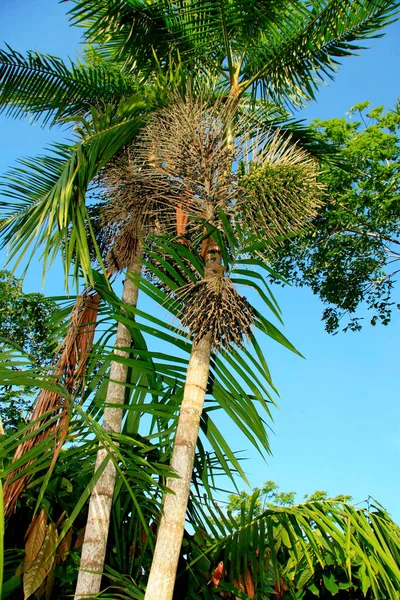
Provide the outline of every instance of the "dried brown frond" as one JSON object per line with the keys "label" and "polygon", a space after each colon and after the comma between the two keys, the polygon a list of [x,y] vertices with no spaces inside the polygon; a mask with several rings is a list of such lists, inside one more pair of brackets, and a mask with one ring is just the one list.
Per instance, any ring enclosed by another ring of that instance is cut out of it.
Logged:
{"label": "dried brown frond", "polygon": [[254,322],[255,314],[253,309],[246,299],[238,293],[229,277],[225,275],[224,268],[220,267],[216,274],[184,287],[177,295],[178,300],[183,303],[180,316],[182,326],[189,329],[190,333],[198,339],[202,338],[211,331],[212,337],[212,345],[215,351],[221,347],[229,348],[233,345],[242,346],[245,338],[251,336],[251,328]]}
{"label": "dried brown frond", "polygon": [[[59,357],[54,368],[55,379],[65,387],[71,395],[75,395],[81,388],[84,378],[87,359],[93,342],[99,302],[99,296],[92,292],[86,291],[78,298],[71,316],[67,334],[58,351]],[[48,437],[54,438],[54,451],[52,461],[52,466],[56,460],[67,435],[69,416],[68,403],[64,397],[54,391],[42,390],[39,394],[30,420],[38,422],[31,428],[30,433],[42,426],[44,421],[52,419],[57,415],[57,420],[41,431],[19,445],[13,457],[13,462],[17,461],[32,448]],[[35,460],[26,462],[24,466],[16,469],[8,475],[4,488],[4,508],[6,519],[10,516],[13,511],[19,496],[25,488],[30,478],[29,474],[17,475],[27,469]],[[49,412],[47,417],[42,416]]]}
{"label": "dried brown frond", "polygon": [[240,178],[240,198],[239,213],[243,229],[249,231],[259,230],[259,236],[268,238],[271,244],[280,244],[289,236],[308,227],[323,202],[324,186],[318,180],[318,164],[309,153],[292,143],[290,137],[283,138],[278,130],[260,150],[251,147],[249,153],[251,161],[247,160],[247,173]]}

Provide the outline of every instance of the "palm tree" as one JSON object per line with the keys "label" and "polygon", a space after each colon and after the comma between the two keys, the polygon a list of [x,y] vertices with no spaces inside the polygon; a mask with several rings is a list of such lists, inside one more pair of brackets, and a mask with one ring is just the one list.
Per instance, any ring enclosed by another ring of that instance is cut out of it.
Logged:
{"label": "palm tree", "polygon": [[[73,258],[75,275],[80,267],[85,278],[90,278],[90,251],[87,236],[82,234],[89,222],[85,198],[89,182],[99,171],[137,132],[143,123],[145,103],[137,95],[138,81],[135,77],[126,75],[123,70],[106,64],[68,67],[60,60],[31,53],[25,58],[13,51],[1,53],[2,68],[0,74],[3,80],[1,99],[4,109],[14,117],[27,112],[55,124],[67,118],[79,122],[82,141],[71,147],[58,146],[53,157],[40,158],[24,171],[19,171],[9,194],[19,197],[16,204],[6,206],[10,216],[3,221],[3,228],[6,232],[5,242],[15,240],[15,233],[21,225],[25,226],[25,239],[17,241],[17,251],[30,245],[34,237],[36,245],[45,242],[45,256],[49,255],[50,246],[57,249],[63,246],[67,275]],[[93,537],[92,528],[99,523],[98,515],[102,514],[108,532],[108,523],[115,478],[115,466],[108,458],[108,451],[100,448],[96,469],[108,459],[93,491],[86,536]],[[112,364],[106,402],[114,406],[124,404],[126,379],[128,368],[121,359],[129,357],[132,340],[130,331],[123,323],[119,323],[115,345],[116,360]],[[141,272],[140,250],[131,242],[127,265],[128,271],[124,286],[123,299],[127,305],[136,306],[138,290],[129,275]],[[103,426],[106,432],[121,432],[122,411],[109,406],[105,411]],[[25,478],[20,478],[9,485],[8,513],[12,509],[24,485]],[[85,568],[93,563],[93,544],[84,543],[82,563]],[[48,398],[38,403],[34,415],[35,421],[40,424],[40,416],[49,409]],[[107,536],[103,534],[96,539],[101,540],[100,559],[97,572],[102,572]],[[17,450],[15,460],[31,448],[37,438],[31,438],[29,442]],[[102,114],[92,106],[108,102],[106,109]],[[129,115],[124,114],[123,103],[129,98]],[[75,167],[83,162],[87,168],[86,175]],[[63,224],[55,213],[69,214]],[[94,241],[93,248],[98,248],[89,224],[89,237]],[[49,394],[53,405],[60,401],[56,395]],[[102,264],[101,254],[96,250],[97,259]],[[137,229],[130,234],[137,240]],[[90,113],[91,124],[85,121]],[[38,171],[43,178],[37,182]],[[40,435],[50,435],[48,429]],[[97,575],[99,589],[101,575]],[[112,120],[115,112],[120,114]]]}
{"label": "palm tree", "polygon": [[[181,324],[189,329],[193,341],[171,463],[172,468],[179,477],[168,479],[167,484],[170,491],[165,497],[152,567],[146,592],[146,599],[172,598],[185,521],[194,457],[202,411],[208,383],[212,353],[224,347],[228,353],[237,344],[240,348],[244,336],[251,338],[251,326],[256,323],[262,328],[260,315],[236,291],[225,271],[242,255],[251,254],[250,243],[256,239],[260,247],[278,242],[283,233],[294,232],[311,218],[321,201],[322,189],[316,178],[316,163],[306,152],[292,146],[278,134],[266,138],[260,151],[256,145],[248,151],[252,159],[247,166],[247,175],[241,179],[239,188],[232,175],[232,163],[240,158],[226,138],[226,124],[231,115],[231,106],[215,105],[209,109],[206,104],[189,98],[163,111],[144,134],[144,140],[152,149],[154,175],[164,175],[164,196],[174,195],[176,186],[187,214],[186,232],[181,241],[188,247],[192,246],[205,259],[199,278],[188,282],[183,288],[170,289],[180,306]],[[235,135],[237,148],[243,148],[243,141]],[[227,236],[228,230],[232,233],[230,245]]]}
{"label": "palm tree", "polygon": [[[110,115],[111,109],[102,113],[91,106],[92,125],[87,120],[88,106],[82,108],[86,121],[76,107],[74,121],[81,125],[79,132],[82,140],[71,147],[59,146],[54,157],[41,157],[33,162],[24,161],[23,166],[10,174],[11,184],[7,192],[15,202],[3,205],[8,212],[4,223],[5,241],[15,245],[13,254],[20,251],[21,245],[27,247],[33,239],[37,230],[33,225],[39,226],[39,236],[35,243],[44,243],[47,257],[63,242],[65,255],[76,272],[77,265],[87,269],[90,258],[90,245],[85,239],[73,234],[74,228],[79,231],[86,222],[85,207],[79,206],[79,201],[86,193],[85,182],[104,165],[104,155],[101,148],[103,143],[109,158],[120,143],[124,144],[135,129],[140,126],[142,105],[136,102],[125,114],[120,100],[114,121]],[[28,69],[21,57],[12,56],[7,60],[14,65],[8,72],[16,81],[15,86],[24,85],[26,96],[24,100],[26,111],[33,104],[29,110],[36,111],[37,96],[30,97],[44,79],[47,86],[52,67],[43,60],[37,65],[38,57],[29,57],[28,63],[35,76],[30,89],[24,75]],[[110,459],[105,467],[105,475],[94,488],[93,497],[97,503],[109,503],[110,492],[109,483],[115,476],[115,466]],[[246,418],[242,426],[246,434],[252,437],[252,430],[258,430],[261,444],[268,450],[267,438],[260,418],[253,414]],[[69,206],[71,210],[72,229],[64,221],[64,228],[60,230],[58,221],[50,216],[49,222],[43,221],[44,210],[56,207],[63,212]],[[82,178],[74,169],[74,165],[82,163],[85,158],[90,173]],[[125,353],[129,347],[126,323],[120,323],[124,339],[121,347]],[[125,394],[124,386],[110,385],[112,391],[118,390],[118,402],[123,402]],[[113,431],[120,431],[122,412],[110,409],[110,413],[119,420],[119,425],[113,424]],[[11,106],[18,105],[18,96],[12,95],[9,87],[7,99],[2,99]],[[97,539],[101,557],[105,549],[105,537],[102,533]],[[101,582],[102,558],[97,565],[97,587]],[[135,237],[138,225],[137,214],[130,210],[131,219],[135,224]],[[128,258],[128,262],[133,260],[140,269],[134,250]],[[15,234],[24,225],[24,234],[17,241]],[[127,276],[127,284],[135,297],[135,287]],[[54,110],[54,103],[45,108],[42,100],[41,111]],[[97,252],[99,262],[107,262],[108,256],[103,257]],[[118,370],[120,375],[126,373],[126,364]],[[107,487],[106,493],[99,496],[98,490]],[[67,100],[64,112],[72,111]],[[214,436],[212,443],[218,446],[219,440]],[[98,82],[102,71],[93,78]],[[74,212],[74,200],[79,212]],[[120,362],[114,361],[116,371]],[[231,459],[239,466],[231,452]],[[58,72],[51,74],[57,80]],[[103,478],[108,483],[105,487],[102,482]],[[41,415],[35,413],[38,422]],[[100,460],[104,463],[104,451]],[[22,479],[17,487],[21,490]],[[91,280],[90,270],[86,276]],[[49,408],[47,403],[40,403],[45,407]],[[136,244],[127,245],[134,249]],[[38,172],[43,178],[37,178]],[[42,76],[45,69],[46,77]],[[87,563],[82,565],[87,569]],[[85,549],[84,557],[88,554]]]}
{"label": "palm tree", "polygon": [[[228,144],[233,144],[235,119],[241,98],[250,89],[254,98],[260,90],[265,100],[273,100],[278,104],[299,104],[314,97],[314,90],[323,79],[322,74],[334,71],[337,65],[335,57],[350,55],[356,48],[354,41],[369,37],[388,22],[397,6],[396,2],[369,2],[357,0],[349,6],[334,0],[324,0],[308,5],[301,2],[279,5],[267,10],[263,4],[246,3],[239,6],[235,3],[195,2],[180,4],[170,2],[128,3],[121,0],[111,4],[76,1],[71,13],[73,21],[91,23],[86,35],[91,41],[103,44],[119,59],[137,67],[147,66],[168,52],[182,55],[189,70],[196,68],[220,77],[223,93],[228,99],[228,110],[225,119],[225,136]],[[167,497],[151,575],[146,596],[147,600],[172,597],[174,579],[182,536],[188,486],[187,473],[191,471],[189,458],[184,467],[179,468],[178,473],[187,477],[182,483],[181,503],[177,500],[176,481],[170,483],[176,495]],[[201,411],[206,389],[211,348],[211,334],[206,334],[200,343],[196,338],[192,367],[198,371],[198,378],[192,383],[192,368],[189,364],[187,391],[190,411],[194,410],[192,403],[197,401],[197,420]],[[221,246],[212,242],[205,251],[205,278],[209,278],[209,272],[216,274],[221,264]],[[183,416],[186,412],[185,400],[182,405],[182,429],[177,429],[175,466],[179,464],[178,451],[183,442],[189,446],[194,444],[196,426],[194,422],[191,439],[187,438]],[[177,532],[175,536],[166,534],[168,528]],[[192,386],[196,391],[192,401],[190,391]],[[171,540],[175,538],[175,549],[171,551]],[[175,517],[179,505],[178,527]],[[167,566],[165,556],[172,557]]]}
{"label": "palm tree", "polygon": [[[222,92],[229,100],[225,123],[227,143],[232,144],[235,136],[234,126],[236,114],[246,92],[251,91],[254,98],[260,90],[265,101],[273,99],[278,104],[296,104],[313,97],[318,81],[322,81],[322,73],[335,69],[335,57],[351,54],[355,50],[354,42],[372,35],[389,21],[396,7],[396,2],[356,0],[348,7],[336,0],[315,2],[309,5],[299,1],[291,3],[290,8],[284,2],[268,10],[261,4],[247,3],[238,7],[237,3],[192,2],[181,5],[169,2],[137,3],[133,4],[120,1],[112,4],[77,1],[72,13],[75,20],[93,21],[88,34],[93,41],[102,43],[106,50],[123,59],[128,69],[131,65],[152,72],[166,64],[165,57],[171,53],[175,58],[179,52],[186,70],[190,73],[195,69],[220,78]],[[112,131],[104,128],[96,138],[88,136],[89,146],[98,147],[88,160],[81,146],[75,156],[66,162],[60,180],[69,181],[68,173],[80,173],[72,178],[76,193],[65,197],[66,186],[62,185],[60,197],[64,217],[51,242],[64,240],[68,267],[73,253],[80,252],[83,258],[86,254],[86,273],[88,269],[86,241],[67,235],[67,223],[71,221],[81,227],[87,216],[81,200],[92,177],[124,143],[114,135],[119,126]],[[206,272],[217,274],[223,248],[208,236],[204,237],[210,240],[202,253],[206,256]],[[137,127],[125,113],[125,121],[119,129],[128,138],[133,135],[128,126]],[[52,201],[39,205],[40,212],[45,206],[54,213],[56,195],[50,194],[47,199]],[[32,240],[32,221],[21,221]],[[56,222],[50,217],[51,227],[42,229],[42,240]],[[87,159],[86,172],[74,168]],[[204,358],[209,352],[211,340],[207,340],[208,346],[204,348]],[[207,371],[203,368],[204,380]]]}

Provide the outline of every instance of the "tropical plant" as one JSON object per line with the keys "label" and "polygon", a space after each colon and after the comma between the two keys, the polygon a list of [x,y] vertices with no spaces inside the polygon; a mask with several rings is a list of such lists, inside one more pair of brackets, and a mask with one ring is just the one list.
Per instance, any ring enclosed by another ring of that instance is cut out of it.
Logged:
{"label": "tropical plant", "polygon": [[398,305],[393,297],[398,269],[400,234],[398,200],[400,143],[399,145],[400,117],[399,106],[385,112],[384,107],[369,109],[369,102],[364,102],[351,108],[346,118],[314,121],[312,125],[324,141],[341,149],[343,162],[347,169],[335,169],[327,165],[320,177],[327,187],[327,202],[320,210],[315,220],[315,229],[312,234],[306,232],[289,243],[285,243],[275,254],[273,260],[274,267],[288,282],[303,286],[308,286],[329,306],[325,308],[322,317],[328,332],[337,332],[341,319],[346,318],[344,330],[360,330],[363,317],[354,314],[360,305],[365,304],[372,313],[371,324],[381,323],[387,325],[390,321],[393,308]]}
{"label": "tropical plant", "polygon": [[[271,504],[259,511],[260,490],[257,490],[236,507],[235,514],[220,508],[218,504],[203,503],[198,512],[197,526],[194,532],[185,532],[174,596],[175,600],[229,598],[252,599],[257,598],[296,599],[320,597],[355,598],[397,598],[399,591],[399,529],[382,507],[369,501],[368,508],[354,507],[342,498],[321,498],[290,506],[279,506]],[[117,597],[142,600],[144,595],[140,585],[140,578],[135,580],[110,569],[109,576],[113,586],[99,596],[104,599]]]}
{"label": "tropical plant", "polygon": [[[19,348],[12,345],[7,346],[4,342],[0,348],[0,379],[5,386],[39,387],[50,392],[67,393],[51,375],[42,371],[38,378],[38,371],[32,364],[31,358]],[[0,566],[0,592],[2,596],[3,582],[4,552],[4,510],[2,480],[4,473],[3,462],[4,456],[0,456],[0,466],[1,470],[0,479]],[[0,420],[0,440],[3,444],[4,439],[7,439],[4,433],[2,424]]]}
{"label": "tropical plant", "polygon": [[[309,219],[321,199],[322,190],[316,179],[316,163],[303,151],[293,147],[277,135],[267,137],[260,150],[257,145],[249,151],[252,159],[247,166],[247,173],[236,183],[231,164],[240,158],[226,138],[226,124],[231,115],[230,107],[219,105],[209,108],[203,102],[189,98],[163,110],[144,134],[144,141],[151,149],[153,162],[149,166],[149,180],[151,185],[151,173],[162,176],[162,195],[167,198],[177,194],[181,203],[183,229],[180,246],[185,246],[188,262],[183,279],[170,263],[174,260],[182,268],[181,252],[176,250],[161,260],[153,250],[151,256],[161,268],[167,269],[167,276],[161,277],[164,286],[174,296],[182,326],[186,328],[194,339],[177,429],[171,467],[180,476],[166,482],[172,492],[165,497],[153,563],[146,592],[146,598],[172,598],[176,572],[183,535],[193,462],[202,410],[207,387],[212,353],[224,349],[229,354],[235,346],[242,346],[244,336],[252,339],[251,329],[254,324],[273,337],[276,330],[236,291],[228,274],[235,262],[251,254],[251,242],[255,240],[261,245],[277,243],[284,230],[294,231]],[[268,174],[269,185],[254,187],[250,183],[260,179],[260,175]],[[278,183],[284,180],[291,183],[290,201],[287,193]],[[271,301],[264,295],[267,309],[279,316]],[[235,142],[242,153],[243,142],[238,138]],[[161,183],[156,179],[157,192]],[[255,221],[258,229],[254,231]]]}
{"label": "tropical plant", "polygon": [[[216,3],[191,2],[183,6],[168,2],[140,3],[77,3],[72,12],[76,20],[92,21],[88,34],[94,42],[101,42],[100,53],[124,60],[125,73],[130,74],[133,64],[137,73],[154,74],[161,70],[165,75],[172,60],[176,62],[179,53],[185,75],[198,71],[220,81],[223,94],[228,97],[224,136],[229,148],[233,146],[239,101],[249,105],[245,92],[253,91],[253,101],[268,113],[264,100],[274,100],[278,105],[296,103],[313,96],[316,85],[314,74],[321,80],[324,70],[334,70],[336,56],[350,54],[355,50],[354,42],[372,35],[390,21],[396,7],[396,2],[369,2],[358,0],[349,9],[338,2],[291,3],[289,11],[285,5],[276,5],[270,10],[259,4]],[[34,184],[31,205],[4,224],[5,238],[13,244],[13,256],[20,255],[21,248],[27,249],[33,240],[38,245],[44,244],[46,258],[51,258],[63,244],[67,274],[72,266],[76,276],[80,266],[90,278],[90,251],[84,228],[92,229],[84,201],[89,182],[140,129],[149,108],[143,93],[134,98],[117,94],[117,100],[106,106],[87,107],[82,120],[82,140],[71,148],[57,147],[60,157],[40,159],[34,169],[47,173],[44,185],[28,175],[29,185]],[[40,87],[27,83],[25,65],[18,63],[23,59],[14,56],[5,71],[3,104],[16,110],[28,111],[58,111],[45,89],[41,64],[38,76],[30,79]],[[209,215],[202,215],[205,241],[206,275],[214,271],[214,280],[228,289],[220,263],[229,264],[225,257],[226,243],[215,241],[215,225],[210,224]],[[65,86],[64,71],[56,80],[62,83],[62,93],[57,97],[76,107],[77,77],[75,71]],[[209,345],[204,350],[209,364],[211,340],[207,334],[199,344]],[[261,189],[255,189],[253,197],[259,202],[266,200]],[[211,296],[216,292],[204,283],[198,288]],[[24,184],[20,198],[24,203],[29,195]],[[255,96],[259,89],[264,99],[257,103]],[[185,224],[189,213],[184,211],[179,215]],[[40,102],[31,99],[40,89]],[[208,366],[204,363],[204,378],[208,379]],[[15,232],[21,229],[22,233],[16,243]],[[19,211],[22,206],[18,203],[10,212]],[[279,337],[275,330],[269,327],[268,331]],[[217,217],[223,224],[223,211]],[[96,258],[102,263],[99,251]],[[201,265],[200,276],[205,276]]]}
{"label": "tropical plant", "polygon": [[198,593],[192,597],[215,598],[219,594],[226,592],[228,597],[255,598],[263,595],[278,598],[331,597],[342,591],[345,595],[356,593],[355,597],[396,598],[399,592],[399,529],[382,507],[371,502],[368,508],[357,508],[339,498],[333,499],[308,500],[303,504],[288,506],[269,505],[260,512],[258,508],[259,489],[249,497],[250,502],[244,502],[234,515],[221,510],[218,506],[211,508],[202,533],[211,532],[202,536],[201,553],[189,555],[186,568],[195,570],[196,576],[192,571],[191,584]]}
{"label": "tropical plant", "polygon": [[[53,157],[43,157],[25,165],[14,174],[13,198],[19,195],[17,203],[7,209],[12,218],[3,225],[10,240],[23,222],[27,236],[17,243],[17,252],[24,246],[45,244],[45,261],[62,247],[67,273],[73,263],[76,277],[80,268],[86,278],[91,275],[89,238],[98,262],[102,265],[102,259],[87,216],[87,206],[82,200],[86,195],[88,184],[99,171],[138,130],[143,122],[144,104],[137,92],[140,88],[139,79],[103,62],[67,67],[59,60],[29,53],[26,59],[13,51],[1,55],[3,65],[2,74],[6,81],[2,88],[2,102],[7,111],[17,116],[27,111],[55,124],[66,119],[73,119],[82,141],[70,147],[59,145],[55,150]],[[126,381],[127,366],[114,360],[108,399],[109,403],[124,403],[125,389],[117,383]],[[110,479],[115,478],[113,463],[108,461],[95,490],[96,499],[109,499]],[[132,341],[129,330],[120,323],[116,343],[116,352],[126,359]],[[122,412],[110,408],[105,411],[104,426],[106,430],[121,431]],[[127,277],[123,299],[129,303],[136,303],[137,289]],[[13,485],[14,492],[7,504],[11,510],[25,482],[21,476]],[[34,415],[36,421],[50,409],[48,398],[38,401]],[[128,261],[134,270],[141,270],[140,258],[134,252]],[[65,346],[68,369],[75,368],[75,360],[68,355],[72,347],[67,340]],[[72,332],[87,343],[86,351],[90,343],[85,331]],[[21,446],[16,457],[17,461],[29,447]],[[62,398],[51,397],[52,406],[62,403]],[[64,212],[64,225],[56,215],[57,211]],[[104,450],[99,452],[99,467],[104,458]],[[85,164],[85,173],[75,168],[79,164]],[[102,113],[94,107],[93,103],[103,106]],[[68,424],[60,415],[59,426]],[[55,370],[65,372],[65,364]],[[106,494],[97,494],[102,486]],[[85,120],[90,113],[91,125]],[[32,438],[30,446],[39,440]],[[107,536],[101,536],[105,545]],[[84,544],[83,554],[89,548]],[[37,182],[38,171],[42,178]],[[50,435],[48,430],[41,435]]]}
{"label": "tropical plant", "polygon": [[[98,438],[107,449],[118,473],[113,508],[107,562],[122,571],[131,573],[138,579],[143,576],[144,554],[148,565],[151,558],[149,552],[153,546],[154,526],[160,511],[161,492],[169,471],[167,467],[175,429],[176,414],[179,408],[187,362],[185,355],[190,352],[191,345],[183,332],[162,321],[158,322],[163,338],[171,343],[171,350],[161,354],[159,346],[153,354],[140,347],[142,332],[154,332],[155,318],[144,320],[145,314],[137,310],[141,323],[136,323],[119,311],[120,301],[104,284],[98,289],[105,301],[109,302],[112,311],[108,318],[117,316],[131,331],[140,360],[131,357],[125,360],[132,374],[129,380],[129,396],[125,403],[126,415],[122,435],[110,435],[99,427],[108,384],[107,369],[112,357],[112,347],[103,351],[103,341],[96,343],[86,371],[86,386],[83,395],[70,405],[69,426],[64,449],[60,451],[57,462],[52,466],[55,436],[45,436],[19,459],[17,466],[23,468],[23,473],[30,476],[30,484],[19,498],[15,513],[10,515],[7,526],[7,590],[19,589],[25,571],[20,568],[15,576],[15,570],[21,561],[21,550],[24,546],[23,533],[28,529],[33,516],[44,507],[50,523],[56,524],[64,510],[66,519],[57,528],[59,545],[72,526],[73,535],[68,538],[69,550],[67,561],[57,567],[56,587],[52,590],[56,597],[71,593],[79,560],[78,552],[83,540],[80,532],[85,522],[85,504],[102,469],[93,474],[97,442]],[[224,442],[213,419],[218,403],[209,401],[202,418],[202,430],[215,453],[204,450],[204,443],[199,443],[199,453],[195,461],[194,486],[198,496],[205,489],[210,496],[217,472],[231,473],[239,463]],[[20,431],[19,435],[9,437],[1,446],[1,455],[5,462],[4,477],[12,476],[15,466],[10,460],[23,435],[27,441],[36,433],[33,423]],[[267,446],[261,418],[254,412],[239,427],[252,439],[256,430],[263,445]],[[52,562],[52,571],[40,570],[34,579],[27,575],[28,581],[42,589],[53,584],[55,566]],[[223,390],[220,371],[228,368],[223,365],[216,365],[214,374],[215,390],[209,390],[215,399],[221,397]],[[238,390],[230,394],[226,392],[226,410],[234,416],[238,406]],[[146,401],[147,391],[146,377],[152,380],[153,401]],[[147,434],[140,417],[144,414],[151,416]],[[173,347],[177,344],[184,353],[181,359],[175,359]],[[100,315],[104,325],[104,308],[101,303]],[[149,289],[150,284],[144,280],[143,285]],[[251,407],[251,399],[247,398],[247,406]],[[109,338],[112,332],[106,331],[105,335]],[[46,412],[41,419],[49,418]]]}
{"label": "tropical plant", "polygon": [[[4,223],[5,242],[11,242],[11,256],[21,252],[21,244],[27,248],[32,242],[39,226],[41,233],[34,243],[38,245],[45,244],[45,256],[50,258],[62,243],[67,269],[73,263],[76,276],[79,264],[86,275],[90,277],[88,269],[92,248],[99,264],[103,264],[103,258],[97,248],[94,231],[90,221],[85,221],[88,210],[80,205],[76,214],[74,202],[85,195],[85,186],[91,177],[102,169],[104,157],[100,148],[105,142],[108,153],[117,150],[110,142],[109,128],[116,143],[123,146],[127,139],[119,134],[121,123],[132,134],[124,119],[124,109],[120,107],[121,99],[116,99],[116,108],[109,107],[101,112],[94,107],[90,108],[92,125],[79,114],[73,120],[82,125],[77,131],[82,140],[70,148],[61,145],[57,149],[58,156],[51,158],[42,157],[32,163],[25,161],[22,168],[17,169],[9,175],[11,183],[6,193],[13,196],[14,202],[4,205],[6,212]],[[12,86],[5,87],[4,105],[13,107],[18,104],[18,108],[37,113],[37,98],[31,99],[32,91],[52,77],[57,82],[58,72],[50,75],[52,64],[36,57],[29,56],[26,62],[33,72],[32,88],[24,77],[27,67],[22,58],[13,54],[3,59],[9,63],[6,74],[16,87],[24,85],[23,102],[19,103]],[[51,219],[43,221],[44,208],[49,209],[51,205],[64,213],[72,209],[63,229],[59,229],[59,221]],[[79,172],[70,168],[76,161],[87,164],[88,170],[82,182]],[[176,204],[175,227],[178,228],[178,215],[183,213],[176,195],[167,202]],[[116,244],[120,240],[128,241],[126,235],[115,236],[115,230],[112,238],[114,258],[118,253]],[[80,233],[86,222],[94,243],[88,243]],[[21,236],[14,247],[15,233],[22,225],[28,236],[21,241]],[[46,105],[43,99],[42,112],[55,110],[55,103]],[[97,82],[105,78],[103,64],[97,75]],[[129,120],[137,127],[140,122],[140,117]],[[120,385],[119,390],[120,401],[123,401],[124,391]],[[83,101],[82,113],[86,116],[87,106]],[[73,73],[68,78],[74,81],[77,73],[72,69]],[[100,545],[104,545],[104,535],[98,537]],[[99,587],[101,567],[100,563],[97,578]],[[128,237],[138,235],[133,231],[128,231]],[[75,95],[72,109],[77,112]],[[130,222],[135,223],[136,231],[138,224],[131,215]],[[132,115],[132,102],[126,114]],[[68,105],[62,109],[67,114],[70,109]],[[123,251],[130,247],[135,245],[129,242]],[[105,260],[111,255],[109,246]],[[38,172],[42,175],[42,179],[37,179]],[[94,589],[91,581],[88,589]],[[132,214],[138,215],[137,207]],[[66,80],[65,67],[62,74]],[[109,493],[110,486],[108,482],[106,486]],[[47,92],[44,88],[43,93],[46,98]],[[79,175],[78,186],[75,178]],[[98,495],[95,488],[93,496]],[[89,151],[88,160],[84,159]],[[20,484],[18,493],[23,489]],[[62,117],[57,113],[58,121]],[[69,219],[73,225],[67,225]],[[36,419],[41,415],[35,413]],[[122,418],[121,410],[118,419]],[[127,369],[119,368],[121,372]],[[110,128],[111,121],[114,125]]]}

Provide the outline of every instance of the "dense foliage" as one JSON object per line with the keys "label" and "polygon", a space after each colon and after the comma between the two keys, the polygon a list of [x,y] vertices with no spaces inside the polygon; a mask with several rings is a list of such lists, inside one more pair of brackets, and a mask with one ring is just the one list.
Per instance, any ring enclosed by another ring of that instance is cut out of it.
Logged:
{"label": "dense foliage", "polygon": [[374,325],[379,322],[386,326],[390,321],[393,308],[400,306],[395,300],[394,293],[400,258],[400,200],[399,196],[400,176],[400,105],[386,112],[383,106],[371,110],[367,101],[351,108],[346,118],[313,121],[313,126],[323,141],[336,146],[341,152],[342,168],[326,165],[320,179],[327,185],[327,201],[314,221],[315,228],[301,236],[289,241],[277,252],[274,266],[288,280],[298,286],[309,286],[327,306],[323,313],[323,317],[327,331],[336,332],[343,317],[345,329],[357,330],[361,327],[363,303],[371,312],[370,323]]}

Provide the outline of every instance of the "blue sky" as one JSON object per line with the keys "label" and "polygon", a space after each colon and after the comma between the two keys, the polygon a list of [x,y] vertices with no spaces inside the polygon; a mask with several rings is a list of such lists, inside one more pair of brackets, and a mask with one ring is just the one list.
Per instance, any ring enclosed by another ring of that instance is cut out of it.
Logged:
{"label": "blue sky", "polygon": [[[253,486],[272,478],[285,491],[296,491],[301,495],[325,488],[330,494],[344,493],[353,495],[355,502],[361,502],[370,494],[387,507],[396,520],[400,523],[400,484],[398,474],[400,459],[400,416],[398,362],[400,323],[399,315],[395,314],[392,323],[387,327],[365,325],[362,332],[342,334],[332,337],[325,333],[320,317],[323,306],[308,290],[275,288],[275,293],[282,308],[285,324],[285,334],[305,356],[303,360],[267,341],[263,341],[263,347],[281,397],[271,436],[273,456],[264,461],[250,448],[247,452],[246,470]],[[334,81],[320,90],[317,102],[310,105],[301,115],[308,119],[342,117],[353,104],[369,99],[373,106],[384,104],[389,108],[394,105],[399,94],[400,68],[400,24],[390,25],[386,37],[369,42],[371,49],[363,52],[362,57],[347,59]],[[18,51],[37,50],[64,57],[76,57],[81,31],[69,28],[65,14],[69,4],[57,4],[55,0],[2,0],[0,10],[0,43],[7,42]],[[24,121],[13,121],[0,118],[0,173],[14,164],[16,157],[36,155],[60,133],[43,130]],[[249,447],[227,422],[223,421],[221,427],[227,440],[239,450]],[[41,290],[41,268],[34,265],[26,280],[26,291]],[[45,290],[48,294],[62,293],[62,279],[54,272],[46,281]]]}

